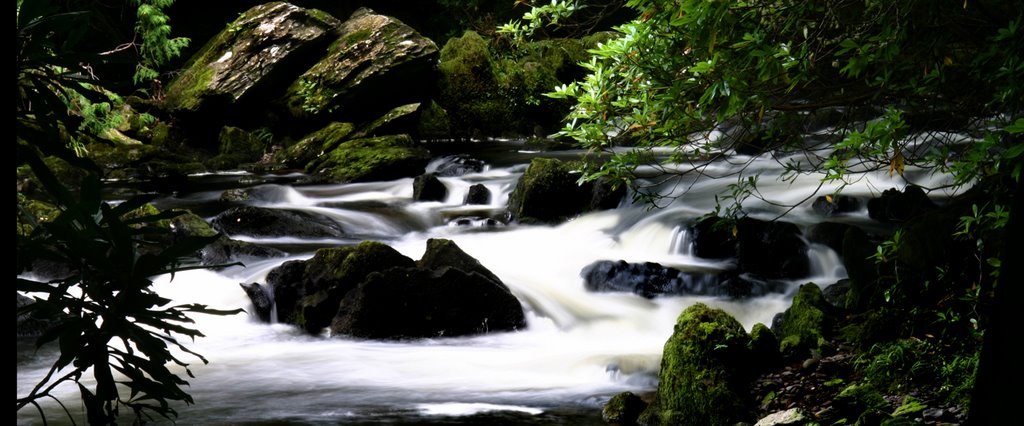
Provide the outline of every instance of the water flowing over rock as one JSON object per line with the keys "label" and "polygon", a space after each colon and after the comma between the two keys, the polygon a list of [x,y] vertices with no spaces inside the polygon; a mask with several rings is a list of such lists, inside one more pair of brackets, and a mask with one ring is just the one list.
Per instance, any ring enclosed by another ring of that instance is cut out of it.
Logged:
{"label": "water flowing over rock", "polygon": [[324,57],[295,80],[287,90],[286,100],[290,113],[295,117],[340,116],[358,121],[374,119],[396,106],[426,100],[432,85],[423,83],[432,81],[438,50],[434,43],[397,19],[375,13],[369,9],[364,8],[357,11],[339,27],[340,37],[330,45],[328,53]]}
{"label": "water flowing over rock", "polygon": [[229,235],[243,235],[263,237],[271,237],[288,236],[302,238],[334,238],[343,236],[346,232],[339,223],[328,217],[304,211],[243,206],[229,209],[213,218],[211,225],[219,231]]}
{"label": "water flowing over rock", "polygon": [[721,296],[732,298],[756,297],[771,293],[783,293],[787,287],[785,283],[774,281],[757,281],[743,278],[732,272],[686,272],[651,262],[639,263],[628,263],[622,260],[617,261],[601,260],[584,267],[580,274],[587,290],[598,292],[631,292],[647,298],[677,295],[698,295]]}

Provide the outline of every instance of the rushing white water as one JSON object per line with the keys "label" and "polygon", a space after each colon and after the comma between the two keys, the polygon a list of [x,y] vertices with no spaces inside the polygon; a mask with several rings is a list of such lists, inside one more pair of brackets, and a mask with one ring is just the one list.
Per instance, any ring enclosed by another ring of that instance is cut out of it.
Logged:
{"label": "rushing white water", "polygon": [[[684,226],[714,208],[714,195],[723,193],[731,179],[666,182],[665,191],[689,191],[664,209],[626,205],[614,210],[587,214],[557,226],[488,226],[486,218],[500,215],[523,168],[521,164],[441,179],[450,192],[444,202],[412,202],[412,179],[369,183],[312,186],[264,185],[254,205],[301,210],[327,215],[353,231],[354,237],[383,240],[414,260],[422,256],[429,238],[449,238],[502,279],[523,304],[529,325],[524,330],[473,337],[396,342],[365,341],[343,337],[309,336],[288,325],[260,323],[247,315],[195,317],[196,327],[206,335],[187,346],[209,358],[209,364],[193,363],[189,391],[196,405],[177,407],[185,424],[412,422],[496,412],[513,413],[518,421],[544,423],[559,412],[581,423],[600,423],[600,404],[621,390],[653,391],[662,348],[680,312],[697,301],[726,310],[749,330],[757,323],[770,324],[773,316],[787,308],[793,292],[740,300],[680,296],[649,299],[626,293],[593,293],[585,291],[579,271],[596,260],[650,261],[681,268],[725,268],[729,262],[694,258]],[[264,282],[268,271],[287,260],[310,258],[317,247],[354,242],[349,240],[264,239],[234,235],[246,241],[308,247],[287,258],[274,258],[220,271],[196,270],[156,278],[155,290],[177,302],[195,302],[226,309],[251,307],[239,283]],[[821,176],[805,176],[779,183],[780,165],[772,159],[752,159],[748,167],[762,170],[760,193],[777,202],[802,203],[785,218],[804,228],[823,219],[808,207]],[[829,248],[811,244],[812,276],[792,282],[792,288],[807,281],[826,286],[845,276],[841,261]],[[45,349],[33,357],[19,348],[18,395],[25,395],[44,373],[54,353]],[[867,197],[905,183],[881,174],[851,185],[843,194]],[[462,205],[469,187],[481,182],[493,193],[490,205]],[[786,209],[750,198],[747,211],[770,220]],[[29,408],[18,412],[18,424],[37,424],[39,416]],[[705,173],[726,175],[738,165],[714,164]],[[48,419],[59,424],[65,420],[53,404],[46,406]],[[56,393],[66,400],[77,401],[77,390],[67,386]],[[866,213],[857,211],[838,220],[865,221]],[[68,407],[78,415],[82,407],[73,401]],[[215,199],[209,195],[190,195],[202,199]],[[453,225],[462,216],[464,226]]]}

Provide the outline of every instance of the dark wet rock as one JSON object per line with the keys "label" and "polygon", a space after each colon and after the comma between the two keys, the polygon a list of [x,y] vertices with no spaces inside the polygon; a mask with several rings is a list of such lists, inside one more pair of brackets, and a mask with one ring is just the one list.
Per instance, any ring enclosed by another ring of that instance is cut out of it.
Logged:
{"label": "dark wet rock", "polygon": [[847,231],[855,226],[847,224],[835,222],[821,222],[809,227],[806,237],[809,242],[826,245],[837,253],[842,257],[843,255],[843,243]]}
{"label": "dark wet rock", "polygon": [[[220,265],[238,261],[246,261],[252,259],[261,259],[283,256],[287,253],[277,249],[248,242],[235,240],[224,235],[200,249],[198,255],[203,265]],[[219,234],[217,230],[200,217],[190,212],[171,218],[169,226],[172,241],[186,237],[209,237]]]}
{"label": "dark wet rock", "polygon": [[520,303],[504,285],[476,272],[467,272],[451,267],[442,267],[438,269],[410,268],[394,268],[370,274],[365,281],[346,295],[331,326],[332,333],[372,339],[397,339],[465,336],[500,331],[514,331],[526,327],[525,317]]}
{"label": "dark wet rock", "polygon": [[855,197],[844,195],[839,195],[835,196],[818,196],[812,204],[813,211],[825,216],[831,216],[858,211],[862,205],[860,200]]}
{"label": "dark wet rock", "polygon": [[708,216],[699,220],[688,228],[693,247],[693,254],[698,257],[710,259],[724,259],[736,257],[736,239],[733,232],[735,228],[734,221],[716,216]]}
{"label": "dark wet rock", "polygon": [[268,289],[257,283],[246,284],[242,283],[240,285],[243,289],[253,305],[254,311],[252,314],[260,321],[266,323],[270,322],[273,305],[272,295]]}
{"label": "dark wet rock", "polygon": [[312,238],[335,238],[343,236],[345,232],[341,225],[329,217],[304,211],[276,209],[250,206],[242,206],[229,209],[219,214],[211,220],[211,224],[214,229],[229,235],[244,235],[256,237],[281,237]]}
{"label": "dark wet rock", "polygon": [[46,331],[54,326],[67,316],[66,314],[53,308],[51,305],[44,301],[37,305],[38,301],[36,299],[23,295],[17,292],[17,311],[16,336],[20,338],[25,337],[39,337]]}
{"label": "dark wet rock", "polygon": [[485,205],[490,204],[491,198],[491,193],[489,189],[482,184],[475,184],[469,187],[464,204]]}
{"label": "dark wet rock", "polygon": [[757,363],[755,369],[758,371],[767,371],[778,366],[781,360],[781,355],[779,351],[779,342],[774,332],[766,325],[762,323],[756,323],[749,334],[751,338],[750,347],[753,362]]}
{"label": "dark wet rock", "polygon": [[416,177],[413,182],[413,201],[444,201],[447,195],[447,188],[435,174],[428,173]]}
{"label": "dark wet rock", "polygon": [[495,282],[504,288],[504,285],[499,278],[486,268],[476,259],[466,253],[451,240],[438,238],[432,238],[427,241],[426,249],[421,259],[416,263],[418,267],[426,269],[439,269],[445,267],[452,267],[468,273],[477,273]]}
{"label": "dark wet rock", "polygon": [[584,279],[584,285],[587,290],[598,292],[631,292],[647,298],[676,295],[704,295],[734,298],[744,298],[760,296],[770,293],[780,293],[785,291],[786,285],[780,282],[754,280],[731,273],[697,272],[684,272],[674,268],[665,267],[657,263],[628,263],[622,260],[617,261],[603,260],[594,262],[583,268],[580,274]]}
{"label": "dark wet rock", "polygon": [[837,282],[822,289],[822,296],[831,305],[841,309],[846,309],[848,305],[848,299],[850,291],[852,285],[850,279],[842,279]]}
{"label": "dark wet rock", "polygon": [[292,260],[285,262],[269,271],[265,283],[272,293],[277,312],[277,320],[282,323],[295,324],[302,324],[301,318],[297,318],[297,302],[306,295],[306,287],[304,277],[307,262],[298,260]]}
{"label": "dark wet rock", "polygon": [[[589,182],[582,185],[578,184],[578,174],[567,164],[557,159],[543,158],[535,158],[519,180],[509,199],[509,212],[512,218],[522,223],[557,223],[586,212],[616,207],[624,195],[624,188],[610,189],[610,184]],[[606,184],[609,188],[594,188]]]}
{"label": "dark wet rock", "polygon": [[789,279],[806,277],[810,271],[810,264],[807,255],[808,248],[801,236],[800,230],[795,224],[779,221],[768,222],[746,217],[737,221],[737,247],[738,267],[740,272],[753,274],[766,279]]}
{"label": "dark wet rock", "polygon": [[901,223],[937,207],[919,186],[908,185],[902,192],[894,188],[883,191],[880,197],[870,199],[867,204],[868,214],[873,219],[885,223]]}

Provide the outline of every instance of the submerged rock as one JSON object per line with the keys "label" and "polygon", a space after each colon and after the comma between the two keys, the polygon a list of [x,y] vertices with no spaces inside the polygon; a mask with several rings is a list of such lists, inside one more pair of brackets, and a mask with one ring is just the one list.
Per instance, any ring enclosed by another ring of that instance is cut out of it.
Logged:
{"label": "submerged rock", "polygon": [[286,236],[300,238],[335,238],[345,235],[345,231],[340,224],[327,216],[299,210],[288,210],[247,206],[230,208],[212,219],[211,224],[214,229],[229,235],[244,235],[256,237],[282,237]]}
{"label": "submerged rock", "polygon": [[756,297],[771,293],[783,293],[787,287],[785,283],[778,281],[764,281],[744,277],[733,272],[686,272],[673,268],[665,267],[655,262],[635,263],[628,263],[622,260],[617,261],[601,260],[592,263],[582,269],[580,274],[584,279],[585,288],[590,291],[601,292],[631,292],[647,298],[662,296],[687,295],[701,295],[740,298]]}

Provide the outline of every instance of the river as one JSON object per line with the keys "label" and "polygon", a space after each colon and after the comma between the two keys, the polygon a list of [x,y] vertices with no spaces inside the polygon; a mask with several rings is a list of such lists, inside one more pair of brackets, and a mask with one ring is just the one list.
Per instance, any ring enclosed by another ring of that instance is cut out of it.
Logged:
{"label": "river", "polygon": [[[656,210],[624,200],[617,209],[587,214],[556,226],[489,223],[484,218],[501,216],[510,193],[532,156],[577,157],[578,151],[542,152],[517,141],[497,141],[435,150],[439,157],[430,167],[439,167],[451,153],[465,153],[488,164],[482,171],[441,179],[449,191],[444,202],[412,202],[412,179],[352,184],[298,185],[299,175],[262,175],[234,173],[190,177],[191,189],[166,194],[154,203],[161,208],[186,207],[209,219],[228,205],[218,201],[223,190],[233,187],[260,187],[252,205],[323,213],[358,232],[339,240],[235,238],[287,249],[289,256],[256,261],[218,271],[200,270],[155,278],[157,292],[178,302],[197,302],[223,309],[252,307],[238,283],[264,282],[268,271],[287,260],[308,259],[318,247],[352,244],[365,239],[383,241],[414,260],[421,257],[429,238],[449,238],[503,280],[521,302],[528,317],[525,330],[464,338],[442,338],[403,342],[366,341],[336,336],[309,336],[288,325],[260,323],[246,314],[224,317],[196,316],[196,327],[207,336],[187,345],[210,360],[207,366],[185,354],[196,377],[188,379],[195,405],[177,406],[182,424],[601,424],[600,408],[609,397],[621,391],[653,392],[662,349],[681,310],[698,301],[727,311],[749,330],[757,323],[768,323],[787,307],[797,286],[810,281],[826,286],[846,276],[839,257],[825,246],[811,244],[812,276],[790,282],[790,292],[743,300],[680,296],[649,299],[627,293],[592,293],[584,290],[580,270],[595,260],[649,261],[680,268],[725,268],[729,263],[690,256],[686,225],[715,207],[715,194],[724,194],[738,167],[761,171],[759,190],[766,199],[781,203],[799,203],[793,210],[750,197],[744,206],[751,215],[768,220],[788,211],[785,219],[804,228],[826,219],[810,207],[822,176],[811,174],[782,182],[783,169],[777,159],[735,156],[728,162],[711,164],[699,178],[692,174],[661,184],[665,194],[685,195]],[[53,360],[52,348],[34,352],[28,345],[18,345],[18,396],[26,394]],[[892,187],[904,187],[904,178],[878,172],[845,188],[843,194],[866,198]],[[490,205],[465,206],[462,202],[471,184],[483,183],[493,194]],[[872,226],[865,209],[828,219]],[[81,414],[76,388],[66,387],[59,391],[73,413]],[[44,401],[51,425],[68,421],[53,401]],[[39,424],[38,414],[31,407],[18,411],[18,424]],[[906,170],[907,178],[925,186],[939,178]],[[817,195],[831,192],[826,185]]]}

